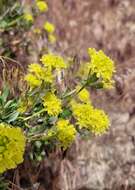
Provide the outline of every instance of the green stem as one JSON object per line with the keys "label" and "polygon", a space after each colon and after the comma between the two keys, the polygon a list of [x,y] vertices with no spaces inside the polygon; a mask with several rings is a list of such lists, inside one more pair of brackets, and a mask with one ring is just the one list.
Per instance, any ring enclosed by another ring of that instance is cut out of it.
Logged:
{"label": "green stem", "polygon": [[27,138],[29,142],[37,140],[42,140],[42,137],[47,135],[45,134],[47,133],[40,133],[42,134],[37,134]]}
{"label": "green stem", "polygon": [[7,27],[10,27],[14,25],[20,20],[22,20],[20,19],[24,17],[22,16],[20,16],[20,17],[7,24],[6,28]]}
{"label": "green stem", "polygon": [[61,98],[63,98],[63,99],[71,96],[75,94],[76,93],[76,89],[73,90]]}
{"label": "green stem", "polygon": [[76,95],[80,92],[87,86],[87,81],[79,90],[75,89],[70,92],[64,96],[63,95],[63,99],[66,98],[70,97],[71,96]]}
{"label": "green stem", "polygon": [[42,113],[46,111],[45,110],[43,107],[43,109],[37,112],[30,116],[23,119],[25,121],[26,121]]}

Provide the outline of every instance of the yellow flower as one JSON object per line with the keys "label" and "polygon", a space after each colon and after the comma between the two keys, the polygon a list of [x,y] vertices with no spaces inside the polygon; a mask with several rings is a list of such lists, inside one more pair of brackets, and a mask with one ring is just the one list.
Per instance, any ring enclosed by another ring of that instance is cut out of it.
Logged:
{"label": "yellow flower", "polygon": [[48,10],[48,6],[47,3],[41,0],[40,0],[36,2],[36,6],[37,6],[40,12],[46,12]]}
{"label": "yellow flower", "polygon": [[56,42],[56,38],[55,35],[49,34],[48,37],[50,43],[53,44]]}
{"label": "yellow flower", "polygon": [[29,66],[28,70],[31,74],[32,73],[40,80],[48,83],[52,83],[53,81],[53,76],[51,70],[51,68],[47,67],[43,67],[38,64],[34,63],[30,65]]}
{"label": "yellow flower", "polygon": [[20,100],[18,108],[18,112],[22,113],[26,112],[28,108],[32,106],[34,103],[32,97],[27,97],[29,98],[24,97]]}
{"label": "yellow flower", "polygon": [[19,103],[18,112],[22,113],[26,112],[27,108],[27,101],[22,101]]}
{"label": "yellow flower", "polygon": [[49,33],[53,33],[55,30],[55,26],[51,23],[47,21],[48,22],[45,22],[44,26],[43,26],[45,30]]}
{"label": "yellow flower", "polygon": [[93,108],[92,105],[88,104],[83,104],[77,103],[73,101],[71,104],[73,115],[77,121],[77,124],[81,127],[79,128],[84,128],[97,135],[104,134],[102,133],[106,132],[110,125],[110,122],[107,115],[101,110]]}
{"label": "yellow flower", "polygon": [[43,71],[40,77],[44,82],[48,83],[52,83],[54,78],[52,74],[51,68],[47,67],[46,67],[42,69],[44,70]]}
{"label": "yellow flower", "polygon": [[30,64],[28,67],[28,71],[31,73],[33,73],[38,77],[40,77],[42,72],[42,69],[41,65],[40,65],[36,63],[32,63],[34,64]]}
{"label": "yellow flower", "polygon": [[112,79],[113,74],[115,71],[114,63],[110,58],[105,55],[103,51],[101,51],[101,50],[97,52],[95,49],[91,48],[89,48],[88,51],[89,55],[91,59],[90,68],[92,74],[96,73],[97,78],[101,78],[102,82],[103,82],[104,88],[111,88],[114,82]]}
{"label": "yellow flower", "polygon": [[32,63],[34,64],[30,64],[28,68],[28,73],[25,77],[25,79],[28,83],[31,88],[35,88],[40,86],[43,83],[41,82],[52,83],[53,81],[53,77],[52,73],[51,68],[47,67],[43,67],[40,65],[36,63]]}
{"label": "yellow flower", "polygon": [[50,116],[58,116],[60,112],[61,113],[62,111],[61,104],[61,100],[56,97],[56,95],[50,92],[48,92],[43,98],[43,104],[46,110]]}
{"label": "yellow flower", "polygon": [[23,156],[25,148],[26,139],[22,132],[20,128],[13,128],[8,125],[1,123],[0,126],[0,173],[2,173],[9,169],[12,169],[17,167],[17,165],[23,162]]}
{"label": "yellow flower", "polygon": [[41,61],[45,66],[58,69],[66,68],[66,65],[63,58],[60,56],[55,55],[50,53],[51,54],[47,54],[42,56]]}
{"label": "yellow flower", "polygon": [[67,120],[62,119],[58,121],[56,125],[56,136],[60,144],[60,146],[64,148],[65,149],[67,149],[71,144],[74,140],[77,132],[76,131],[75,127],[71,124],[70,124],[68,120]]}
{"label": "yellow flower", "polygon": [[33,14],[27,13],[24,14],[24,19],[28,22],[33,22],[34,20],[33,16],[31,15]]}
{"label": "yellow flower", "polygon": [[37,79],[37,77],[30,73],[26,75],[25,78],[25,79],[31,88],[35,88],[40,86],[42,82],[40,81],[42,80]]}
{"label": "yellow flower", "polygon": [[78,97],[80,101],[84,103],[88,103],[89,102],[90,104],[90,96],[89,91],[85,88],[84,88],[81,90],[81,86],[77,86],[76,90],[77,88],[77,93],[80,89],[81,91],[78,93]]}
{"label": "yellow flower", "polygon": [[86,62],[82,63],[81,62],[79,69],[77,73],[77,76],[83,79],[83,80],[87,79],[89,73],[90,67],[90,63],[88,62],[84,63]]}
{"label": "yellow flower", "polygon": [[36,28],[32,31],[36,34],[41,34],[41,32],[40,28]]}

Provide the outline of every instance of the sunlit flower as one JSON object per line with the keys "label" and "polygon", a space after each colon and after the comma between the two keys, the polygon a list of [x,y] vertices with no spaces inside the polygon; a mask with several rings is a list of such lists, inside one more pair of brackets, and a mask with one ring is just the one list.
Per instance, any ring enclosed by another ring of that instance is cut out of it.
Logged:
{"label": "sunlit flower", "polygon": [[77,94],[80,101],[86,103],[90,102],[90,96],[89,91],[85,88],[84,88],[81,90],[82,87],[78,85],[76,88],[78,93]]}
{"label": "sunlit flower", "polygon": [[42,0],[38,0],[37,2],[36,0],[36,5],[38,8],[40,12],[46,12],[48,10],[48,6],[47,3]]}
{"label": "sunlit flower", "polygon": [[84,128],[97,135],[100,135],[106,132],[108,129],[110,125],[109,119],[107,115],[101,110],[93,108],[93,106],[89,104],[85,104],[77,103],[73,101],[71,104],[73,115],[78,123],[76,124],[80,126],[80,128]]}
{"label": "sunlit flower", "polygon": [[43,55],[41,59],[41,62],[46,66],[58,69],[66,68],[66,64],[63,58],[60,56],[53,54],[50,53],[50,54]]}
{"label": "sunlit flower", "polygon": [[65,149],[67,149],[71,144],[74,140],[76,135],[76,131],[75,127],[71,124],[70,124],[68,120],[67,120],[62,119],[58,121],[56,125],[56,136],[60,144],[60,146],[61,146]]}
{"label": "sunlit flower", "polygon": [[43,67],[39,64],[35,63],[31,64],[30,64],[28,68],[28,73],[25,77],[25,79],[31,88],[35,88],[41,86],[42,82],[48,83],[52,83],[53,81],[53,77],[52,73],[51,68],[47,67]]}
{"label": "sunlit flower", "polygon": [[43,98],[43,104],[46,110],[50,116],[58,116],[60,112],[61,114],[62,110],[61,105],[62,107],[61,101],[60,99],[56,97],[56,95],[50,92],[48,92]]}
{"label": "sunlit flower", "polygon": [[91,74],[96,74],[97,78],[100,78],[102,80],[104,88],[111,88],[114,82],[112,79],[113,74],[115,71],[114,63],[110,58],[105,55],[103,51],[99,50],[101,51],[96,51],[95,49],[91,48],[89,48],[88,51],[89,54],[91,59],[90,66],[90,67]]}
{"label": "sunlit flower", "polygon": [[43,27],[44,27],[45,30],[49,33],[53,33],[55,30],[55,26],[51,23],[47,21],[46,21]]}
{"label": "sunlit flower", "polygon": [[36,28],[32,31],[36,34],[41,34],[41,32],[40,28]]}
{"label": "sunlit flower", "polygon": [[48,37],[50,43],[54,44],[56,41],[56,39],[55,35],[49,34]]}
{"label": "sunlit flower", "polygon": [[34,19],[31,13],[25,13],[24,15],[24,19],[28,22],[33,22],[34,20]]}
{"label": "sunlit flower", "polygon": [[39,87],[41,84],[43,82],[34,75],[30,73],[26,75],[25,78],[25,79],[31,88]]}
{"label": "sunlit flower", "polygon": [[9,169],[12,169],[17,167],[17,165],[23,162],[23,156],[25,148],[25,144],[26,140],[25,137],[22,132],[20,128],[14,128],[9,126],[2,123],[0,125],[0,173],[2,173]]}

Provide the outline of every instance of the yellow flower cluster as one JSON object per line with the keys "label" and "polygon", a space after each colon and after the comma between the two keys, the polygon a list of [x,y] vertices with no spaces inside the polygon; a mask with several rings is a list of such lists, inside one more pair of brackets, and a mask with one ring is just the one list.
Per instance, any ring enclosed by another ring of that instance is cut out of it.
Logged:
{"label": "yellow flower cluster", "polygon": [[109,127],[110,124],[108,116],[101,110],[93,108],[94,107],[90,104],[77,103],[74,101],[72,101],[71,106],[73,114],[73,115],[77,121],[77,124],[81,127],[79,128],[84,128],[88,130],[97,135],[104,134],[102,133],[106,132]]}
{"label": "yellow flower cluster", "polygon": [[75,128],[72,124],[70,124],[68,120],[67,120],[62,119],[58,121],[56,127],[56,135],[61,147],[64,147],[62,148],[67,149],[71,144],[74,140],[77,132]]}
{"label": "yellow flower cluster", "polygon": [[78,97],[81,102],[86,103],[90,103],[90,96],[89,91],[85,88],[84,88],[81,90],[81,86],[77,86],[76,90],[77,88],[77,93],[80,89],[81,91],[78,93]]}
{"label": "yellow flower cluster", "polygon": [[55,30],[55,26],[51,23],[47,21],[46,21],[43,27],[44,27],[45,30],[49,33],[53,33]]}
{"label": "yellow flower cluster", "polygon": [[53,74],[53,70],[56,69],[61,69],[66,68],[66,65],[63,58],[60,56],[59,56],[52,54],[47,54],[42,56],[41,61],[43,65],[42,65],[35,63],[29,65],[28,69],[28,73],[25,77],[25,79],[28,83],[31,88],[32,89],[41,86],[42,83],[52,83],[54,78]]}
{"label": "yellow flower cluster", "polygon": [[11,128],[11,127],[6,125],[2,123],[0,125],[0,173],[2,173],[7,170],[10,169],[16,168],[17,165],[23,162],[23,156],[25,148],[25,144],[26,140],[25,137],[22,132],[20,128]]}
{"label": "yellow flower cluster", "polygon": [[51,44],[52,42],[52,44],[56,42],[56,37],[54,33],[55,31],[55,26],[51,23],[47,21],[48,22],[45,22],[44,26],[43,26],[45,31],[46,31],[48,35],[48,39]]}
{"label": "yellow flower cluster", "polygon": [[101,51],[96,51],[95,49],[91,48],[89,48],[88,51],[89,55],[91,59],[90,67],[89,67],[90,69],[92,74],[96,73],[97,78],[101,78],[103,83],[104,88],[111,88],[114,82],[112,79],[113,73],[115,72],[114,63],[110,58],[105,55],[103,51],[99,50]]}
{"label": "yellow flower cluster", "polygon": [[26,112],[28,108],[32,106],[34,103],[32,97],[26,97],[28,98],[24,97],[19,101],[18,110],[17,108],[18,112],[22,113]]}
{"label": "yellow flower cluster", "polygon": [[53,81],[53,77],[52,72],[50,67],[45,67],[40,65],[36,63],[32,63],[34,64],[30,64],[28,68],[28,72],[29,72],[25,77],[25,79],[28,83],[31,88],[35,88],[40,86],[42,83],[43,82],[48,83],[52,83]]}
{"label": "yellow flower cluster", "polygon": [[53,34],[49,34],[48,37],[50,43],[53,44],[56,42],[56,36]]}
{"label": "yellow flower cluster", "polygon": [[88,62],[84,63],[81,63],[79,69],[77,73],[77,76],[83,79],[84,80],[86,80],[88,76],[90,68],[90,63]]}
{"label": "yellow flower cluster", "polygon": [[64,59],[60,56],[55,55],[50,53],[51,54],[44,55],[42,56],[41,61],[45,66],[50,67],[53,69],[61,69],[66,68],[66,65]]}
{"label": "yellow flower cluster", "polygon": [[58,116],[60,112],[61,113],[62,111],[61,104],[61,100],[56,97],[56,95],[50,92],[48,92],[43,98],[43,104],[45,108],[45,109],[50,116]]}
{"label": "yellow flower cluster", "polygon": [[46,12],[48,10],[48,6],[47,3],[42,0],[37,0],[36,3],[36,5],[40,12]]}
{"label": "yellow flower cluster", "polygon": [[40,28],[36,28],[32,31],[36,34],[41,34],[41,29]]}
{"label": "yellow flower cluster", "polygon": [[31,13],[25,13],[24,15],[24,19],[28,22],[33,22],[34,20],[34,19]]}

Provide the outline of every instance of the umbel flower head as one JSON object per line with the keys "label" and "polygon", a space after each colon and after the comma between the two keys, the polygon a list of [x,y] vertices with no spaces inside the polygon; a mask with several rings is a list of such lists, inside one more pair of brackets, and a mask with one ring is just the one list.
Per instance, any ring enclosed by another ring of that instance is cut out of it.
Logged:
{"label": "umbel flower head", "polygon": [[43,27],[44,27],[45,31],[47,31],[49,33],[54,33],[55,29],[55,26],[51,23],[47,21],[46,21]]}
{"label": "umbel flower head", "polygon": [[61,114],[62,110],[61,105],[62,107],[61,102],[61,100],[56,97],[56,95],[50,92],[46,93],[46,94],[43,98],[43,104],[46,110],[50,116],[58,116],[60,112]]}
{"label": "umbel flower head", "polygon": [[78,93],[77,92],[78,98],[79,100],[84,103],[90,103],[90,96],[89,91],[85,88],[84,87],[81,91],[81,87],[82,88],[79,84],[76,88],[76,89]]}
{"label": "umbel flower head", "polygon": [[37,0],[36,3],[36,5],[40,12],[46,12],[48,10],[48,6],[47,3],[42,0]]}
{"label": "umbel flower head", "polygon": [[49,67],[44,67],[39,64],[35,63],[31,64],[30,64],[28,68],[28,73],[25,77],[25,79],[29,85],[32,89],[37,87],[41,86],[42,82],[48,83],[52,83],[53,81],[53,76],[51,70],[51,68]]}
{"label": "umbel flower head", "polygon": [[60,146],[64,148],[65,149],[67,149],[71,144],[74,140],[77,132],[75,128],[72,124],[70,124],[68,120],[66,120],[62,119],[58,121],[56,125],[56,136],[60,144]]}
{"label": "umbel flower head", "polygon": [[91,61],[89,67],[89,68],[91,72],[91,74],[96,74],[97,78],[100,78],[101,79],[103,83],[103,87],[106,88],[111,88],[114,82],[112,79],[113,73],[115,72],[114,63],[110,58],[106,56],[102,50],[98,51],[97,51],[93,48],[89,48],[88,51],[89,57],[90,55]]}
{"label": "umbel flower head", "polygon": [[71,102],[71,106],[73,114],[73,115],[77,122],[75,123],[81,127],[82,128],[86,129],[93,133],[97,135],[100,135],[107,131],[108,127],[109,129],[110,124],[108,116],[104,113],[104,111],[98,109],[92,108],[94,107],[90,104],[78,103],[74,101]]}
{"label": "umbel flower head", "polygon": [[66,65],[64,59],[60,56],[54,54],[48,53],[50,54],[43,55],[41,59],[41,62],[45,65],[43,66],[50,67],[53,69],[61,69],[66,68]]}
{"label": "umbel flower head", "polygon": [[25,13],[24,15],[24,19],[28,22],[33,22],[34,20],[34,19],[31,13]]}
{"label": "umbel flower head", "polygon": [[25,137],[22,132],[20,128],[14,128],[9,126],[2,123],[0,125],[0,173],[2,173],[7,170],[10,169],[16,168],[17,165],[23,162],[23,156],[25,148],[25,144],[26,140]]}

